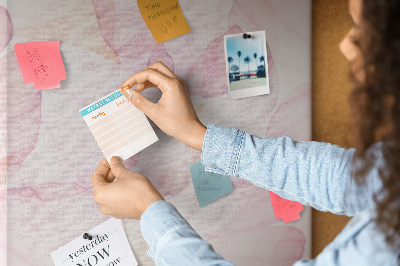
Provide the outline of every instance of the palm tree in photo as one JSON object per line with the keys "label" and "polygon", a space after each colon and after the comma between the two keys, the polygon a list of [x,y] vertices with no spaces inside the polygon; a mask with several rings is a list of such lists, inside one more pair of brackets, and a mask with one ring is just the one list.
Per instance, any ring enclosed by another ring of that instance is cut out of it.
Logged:
{"label": "palm tree in photo", "polygon": [[265,60],[264,56],[261,56],[259,59],[261,64],[261,62],[264,62],[264,71],[266,71],[265,66]]}
{"label": "palm tree in photo", "polygon": [[241,51],[239,51],[237,52],[239,59],[239,80],[240,78],[240,58],[242,54]]}
{"label": "palm tree in photo", "polygon": [[229,64],[229,71],[231,68],[231,62],[235,61],[234,60],[230,55],[227,60],[228,60]]}
{"label": "palm tree in photo", "polygon": [[256,69],[256,73],[258,69],[257,60],[257,53],[254,53],[253,55],[255,59]]}
{"label": "palm tree in photo", "polygon": [[250,74],[249,65],[251,61],[251,58],[248,56],[247,55],[244,59],[244,62],[248,64],[248,76],[250,79]]}

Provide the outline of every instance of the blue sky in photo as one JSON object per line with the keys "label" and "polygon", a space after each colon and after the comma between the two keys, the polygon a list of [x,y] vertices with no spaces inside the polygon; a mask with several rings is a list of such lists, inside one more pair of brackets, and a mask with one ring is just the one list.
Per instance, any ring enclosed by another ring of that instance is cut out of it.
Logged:
{"label": "blue sky in photo", "polygon": [[262,56],[266,57],[264,53],[266,43],[265,45],[263,35],[262,33],[252,34],[252,39],[245,39],[241,36],[227,37],[226,40],[227,57],[231,56],[233,59],[233,63],[232,61],[230,65],[235,64],[239,66],[239,62],[238,51],[242,52],[240,59],[240,68],[241,72],[248,72],[248,68],[247,63],[244,62],[244,57],[249,56],[251,60],[250,65],[250,72],[256,72],[256,66],[255,62],[254,53],[257,53],[257,66],[261,64],[259,58]]}

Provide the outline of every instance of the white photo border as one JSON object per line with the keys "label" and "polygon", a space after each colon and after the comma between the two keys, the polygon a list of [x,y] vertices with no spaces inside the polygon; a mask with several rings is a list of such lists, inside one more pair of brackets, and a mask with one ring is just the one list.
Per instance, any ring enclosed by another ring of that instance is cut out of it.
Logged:
{"label": "white photo border", "polygon": [[[226,77],[228,88],[228,95],[229,99],[237,99],[261,95],[270,94],[269,78],[268,67],[268,59],[267,61],[268,56],[266,47],[266,43],[265,30],[263,31],[245,32],[236,34],[224,35],[224,47],[225,57],[226,73]],[[265,64],[266,82],[266,86],[262,86],[249,88],[240,89],[240,90],[231,91],[230,87],[229,76],[229,65],[227,62],[228,55],[227,54],[227,48],[226,44],[227,38],[241,36],[243,36],[244,33],[252,35],[257,34],[261,34],[265,57]]]}

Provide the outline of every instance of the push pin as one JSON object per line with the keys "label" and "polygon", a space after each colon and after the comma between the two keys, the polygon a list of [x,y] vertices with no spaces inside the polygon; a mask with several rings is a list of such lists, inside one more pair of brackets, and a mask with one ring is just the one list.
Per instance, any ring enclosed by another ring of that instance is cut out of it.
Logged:
{"label": "push pin", "polygon": [[121,87],[121,92],[123,92],[125,90],[129,90],[130,88],[130,86],[128,85],[124,87]]}
{"label": "push pin", "polygon": [[244,33],[243,36],[244,39],[250,39],[251,37],[251,35],[249,34]]}
{"label": "push pin", "polygon": [[91,234],[85,233],[84,232],[83,238],[85,239],[92,240],[93,236],[89,235]]}

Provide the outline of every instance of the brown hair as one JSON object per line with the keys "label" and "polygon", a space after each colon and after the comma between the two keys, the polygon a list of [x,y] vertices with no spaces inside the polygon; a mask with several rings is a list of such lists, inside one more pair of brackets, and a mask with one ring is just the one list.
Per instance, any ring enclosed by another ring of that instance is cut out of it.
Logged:
{"label": "brown hair", "polygon": [[400,10],[400,0],[363,0],[362,20],[361,39],[354,41],[362,53],[362,64],[360,68],[363,74],[361,79],[354,68],[350,73],[354,88],[350,100],[355,120],[354,130],[357,141],[357,149],[355,160],[362,164],[355,164],[354,178],[360,185],[364,182],[368,173],[375,166],[376,156],[367,150],[378,141],[382,141],[382,151],[381,155],[385,165],[379,169],[379,174],[382,181],[382,189],[373,196],[376,204],[376,222],[380,231],[386,236],[387,244],[400,251],[400,22],[399,18]]}

